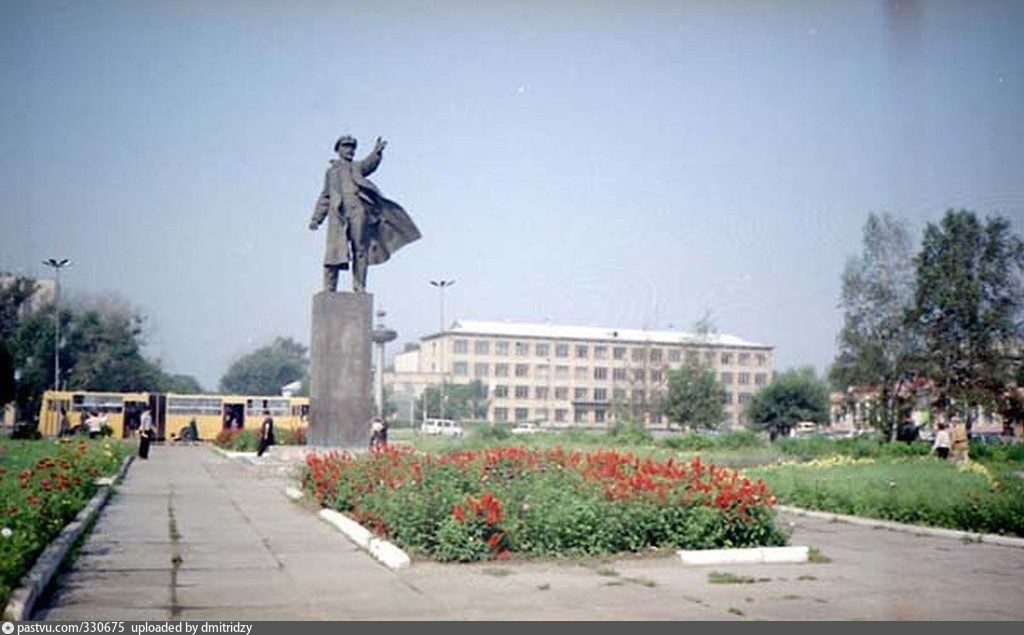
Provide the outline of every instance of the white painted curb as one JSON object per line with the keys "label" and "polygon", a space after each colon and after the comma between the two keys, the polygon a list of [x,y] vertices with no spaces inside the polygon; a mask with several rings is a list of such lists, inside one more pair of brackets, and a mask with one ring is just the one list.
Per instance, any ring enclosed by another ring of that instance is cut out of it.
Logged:
{"label": "white painted curb", "polygon": [[901,523],[892,521],[817,511],[794,507],[780,505],[775,508],[781,512],[838,522],[842,522],[864,526],[882,528],[894,531],[956,539],[972,542],[978,542],[1011,547],[1024,548],[1024,538],[1005,536],[994,534],[980,534],[975,532]]}
{"label": "white painted curb", "polygon": [[685,565],[710,565],[764,563],[768,564],[789,563],[803,563],[808,561],[809,550],[808,546],[793,546],[789,547],[774,547],[731,549],[694,550],[680,550],[676,552]]}
{"label": "white painted curb", "polygon": [[376,537],[367,529],[347,516],[334,510],[324,509],[317,513],[321,519],[338,529],[358,546],[366,550],[375,558],[392,569],[397,569],[409,567],[411,563],[410,557],[402,550],[388,541]]}

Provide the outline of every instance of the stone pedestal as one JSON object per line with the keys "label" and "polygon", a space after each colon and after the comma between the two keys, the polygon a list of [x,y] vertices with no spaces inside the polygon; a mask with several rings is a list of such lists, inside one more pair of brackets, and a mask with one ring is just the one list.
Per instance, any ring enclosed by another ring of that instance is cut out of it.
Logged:
{"label": "stone pedestal", "polygon": [[367,447],[369,438],[369,421],[372,415],[371,397],[372,331],[372,295],[367,293],[333,292],[320,292],[314,296],[312,316],[310,387],[310,403],[308,444],[313,446],[362,449]]}

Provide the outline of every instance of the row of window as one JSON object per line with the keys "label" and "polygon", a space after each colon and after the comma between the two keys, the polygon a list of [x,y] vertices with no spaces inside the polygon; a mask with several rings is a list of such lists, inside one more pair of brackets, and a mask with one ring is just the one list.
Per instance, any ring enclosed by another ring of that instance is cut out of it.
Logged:
{"label": "row of window", "polygon": [[[663,370],[648,370],[635,368],[579,367],[555,366],[553,377],[557,380],[566,380],[570,378],[570,370],[575,381],[607,381],[610,374],[612,381],[650,382],[657,383],[666,379]],[[721,383],[725,385],[750,385],[752,377],[755,386],[763,386],[767,384],[767,373],[723,372],[719,375]],[[527,364],[513,364],[498,363],[493,365],[493,376],[498,377],[509,377],[510,375],[521,378],[531,377],[531,366]],[[481,379],[489,377],[492,369],[489,363],[474,363],[473,368],[473,378]],[[544,380],[551,378],[550,365],[535,365],[533,369],[532,377]],[[453,376],[465,377],[469,375],[469,362],[455,362],[452,368]]]}
{"label": "row of window", "polygon": [[[554,358],[600,359],[626,360],[628,351],[630,361],[660,363],[666,359],[669,363],[682,362],[684,351],[679,348],[664,349],[650,346],[640,346],[629,349],[624,346],[614,346],[558,343],[553,345],[545,342],[533,342],[498,340],[493,342],[494,355],[501,356],[513,355],[523,357],[533,355],[537,357],[550,357],[553,350]],[[717,357],[720,364],[727,365],[737,364],[742,366],[749,365],[752,359],[757,366],[765,366],[768,362],[767,353],[723,352],[703,351],[703,359],[705,363],[713,363]],[[477,355],[490,355],[492,348],[491,340],[477,339],[472,342],[473,353]],[[468,355],[470,350],[470,340],[461,338],[453,340],[453,352],[457,355]],[[685,350],[686,361],[696,361],[699,357],[699,352],[695,350]]]}
{"label": "row of window", "polygon": [[[521,385],[510,386],[498,384],[493,387],[493,397],[497,399],[509,399],[507,398],[546,400],[552,395],[555,400],[569,400],[570,388],[563,386],[556,387],[552,390],[545,386],[533,386]],[[610,394],[615,401],[623,401],[629,396],[635,403],[644,400],[645,391],[637,389],[628,392],[622,388],[615,388],[610,392],[605,388],[594,388],[578,387],[570,389],[574,401],[591,401],[600,402],[607,401]],[[752,393],[746,392],[736,393],[726,392],[725,402],[745,405],[751,402]]]}
{"label": "row of window", "polygon": [[[517,408],[511,409],[503,407],[496,407],[493,411],[493,421],[499,423],[511,421],[520,422],[533,420],[540,421],[549,421],[549,408],[537,408],[532,411],[528,408]],[[606,409],[596,409],[592,411],[576,408],[573,412],[573,423],[605,423],[607,419]],[[553,416],[552,421],[556,423],[567,423],[569,419],[569,410],[562,408],[553,409]]]}

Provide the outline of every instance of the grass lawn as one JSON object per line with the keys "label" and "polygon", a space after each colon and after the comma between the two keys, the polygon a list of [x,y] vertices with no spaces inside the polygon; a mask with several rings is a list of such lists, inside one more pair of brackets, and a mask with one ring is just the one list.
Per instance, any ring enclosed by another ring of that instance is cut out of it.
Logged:
{"label": "grass lawn", "polygon": [[802,463],[784,464],[748,469],[746,475],[764,480],[781,502],[801,507],[852,515],[971,531],[1024,536],[1024,486],[1010,471],[973,462],[961,468],[932,457],[857,459],[839,456]]}

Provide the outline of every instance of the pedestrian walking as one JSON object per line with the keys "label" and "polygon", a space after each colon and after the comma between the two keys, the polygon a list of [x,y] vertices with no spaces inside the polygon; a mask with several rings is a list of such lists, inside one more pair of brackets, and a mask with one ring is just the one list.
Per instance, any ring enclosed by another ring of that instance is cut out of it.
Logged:
{"label": "pedestrian walking", "polygon": [[274,423],[269,411],[264,409],[263,413],[265,417],[261,426],[259,445],[256,456],[261,457],[270,446],[275,444],[274,429]]}
{"label": "pedestrian walking", "polygon": [[151,412],[149,408],[145,408],[142,413],[140,421],[139,434],[139,445],[138,454],[140,459],[148,459],[148,456],[151,442],[155,436],[155,432],[152,420]]}

